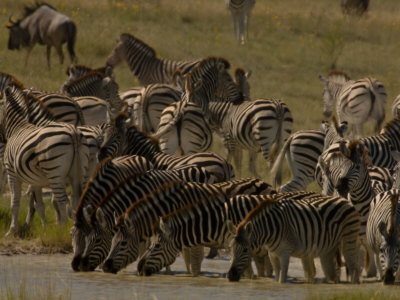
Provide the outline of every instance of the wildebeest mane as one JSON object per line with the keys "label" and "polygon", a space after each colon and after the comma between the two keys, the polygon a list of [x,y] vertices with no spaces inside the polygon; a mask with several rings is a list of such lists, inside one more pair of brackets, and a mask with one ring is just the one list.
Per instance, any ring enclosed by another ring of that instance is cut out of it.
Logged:
{"label": "wildebeest mane", "polygon": [[47,6],[52,9],[56,11],[57,11],[54,7],[49,4],[45,2],[37,2],[31,6],[25,6],[24,9],[24,13],[23,18],[25,18],[34,13],[39,7],[43,6]]}

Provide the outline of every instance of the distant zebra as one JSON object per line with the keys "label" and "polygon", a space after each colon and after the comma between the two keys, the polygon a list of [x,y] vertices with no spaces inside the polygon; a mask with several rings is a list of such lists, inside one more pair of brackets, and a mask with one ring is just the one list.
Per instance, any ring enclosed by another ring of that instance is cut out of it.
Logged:
{"label": "distant zebra", "polygon": [[[82,146],[82,136],[73,125],[56,123],[47,126],[39,127],[29,123],[19,107],[20,103],[24,102],[25,96],[21,90],[22,86],[14,86],[6,89],[6,103],[2,123],[7,141],[4,158],[11,192],[11,205],[12,219],[8,235],[14,233],[18,226],[18,215],[21,192],[21,182],[41,187],[49,184],[53,194],[52,202],[56,210],[58,223],[65,223],[67,218],[67,206],[69,202],[65,188],[68,177],[75,192],[72,197],[80,197],[75,193],[80,190],[83,182],[85,154],[85,150]],[[75,203],[79,199],[74,199]]]}
{"label": "distant zebra", "polygon": [[126,61],[134,76],[138,78],[140,85],[146,86],[146,85],[154,83],[171,83],[172,75],[179,68],[183,74],[190,72],[192,68],[198,65],[200,61],[200,59],[188,61],[175,61],[159,58],[157,58],[155,50],[137,38],[132,35],[127,33],[123,33],[119,37],[118,43],[107,58],[106,65],[113,68],[123,61]]}
{"label": "distant zebra", "polygon": [[68,78],[63,84],[60,89],[60,91],[64,91],[64,86],[77,79],[92,71],[100,73],[104,76],[105,76],[107,67],[101,67],[94,69],[84,65],[76,64],[71,64],[66,70],[66,74]]}
{"label": "distant zebra", "polygon": [[104,197],[118,186],[122,182],[127,178],[134,175],[138,176],[147,171],[153,169],[153,165],[143,157],[133,155],[135,156],[121,156],[113,159],[109,158],[105,159],[98,164],[96,170],[92,175],[87,184],[81,196],[79,204],[75,211],[74,218],[75,222],[71,230],[73,253],[73,258],[71,264],[74,271],[79,271],[80,261],[86,245],[85,237],[90,233],[91,228],[83,214],[89,214],[94,208],[98,206]]}
{"label": "distant zebra", "polygon": [[276,153],[281,149],[283,144],[291,133],[293,121],[292,115],[287,105],[282,101],[274,99],[260,99],[253,101],[246,101],[239,105],[235,105],[229,102],[218,101],[210,103],[209,107],[210,115],[210,121],[214,127],[218,128],[224,140],[225,147],[228,151],[228,163],[233,155],[235,161],[235,165],[239,174],[241,171],[241,159],[235,154],[237,148],[249,150],[249,168],[254,176],[259,177],[256,170],[255,160],[257,152],[261,151],[263,156],[267,160],[274,161]]}
{"label": "distant zebra", "polygon": [[375,254],[375,263],[377,267],[380,279],[386,284],[393,284],[395,280],[395,274],[397,278],[399,275],[398,269],[399,265],[400,241],[399,237],[400,221],[400,206],[399,202],[400,190],[396,189],[393,189],[377,195],[372,201],[366,229],[366,236],[367,242]]}
{"label": "distant zebra", "polygon": [[121,155],[141,155],[147,158],[153,164],[156,169],[171,169],[186,165],[192,165],[200,167],[216,177],[217,182],[230,180],[234,178],[234,174],[232,166],[224,159],[216,153],[204,152],[187,155],[179,157],[163,153],[159,148],[157,140],[149,137],[134,126],[127,127],[125,123],[126,115],[120,114],[115,118],[113,126],[106,130],[103,144],[99,152],[99,161],[109,156],[114,157]]}
{"label": "distant zebra", "polygon": [[[205,185],[193,184],[182,185],[183,189],[177,191],[173,193],[168,189],[161,192],[159,196],[145,198],[143,201],[132,204],[125,213],[120,216],[117,221],[115,227],[117,230],[113,237],[111,249],[103,266],[103,271],[108,272],[115,273],[124,268],[129,264],[135,261],[140,255],[139,240],[145,240],[153,234],[151,226],[158,218],[157,212],[167,205],[162,205],[162,201],[172,202],[179,198],[185,199],[189,197],[191,201],[197,201],[199,197],[204,197],[207,192],[199,193],[206,187],[206,191],[218,188],[228,197],[241,194],[271,194],[276,193],[269,184],[259,179],[253,178],[247,178],[235,180],[212,184],[212,188]],[[153,208],[150,210],[156,213],[151,216],[147,214],[145,216],[140,209],[151,209],[146,207],[149,205],[162,206],[159,208]],[[195,261],[201,261],[201,259],[195,259]],[[240,213],[244,210],[240,208]],[[190,266],[188,266],[188,271],[190,270]]]}
{"label": "distant zebra", "polygon": [[122,110],[123,104],[119,96],[119,88],[118,84],[114,81],[111,68],[106,68],[107,70],[105,74],[93,71],[89,72],[78,78],[64,85],[62,91],[71,97],[90,96],[94,96],[104,100],[111,106],[109,107],[118,111]]}
{"label": "distant zebra", "polygon": [[86,241],[85,250],[80,260],[80,271],[92,271],[105,259],[110,249],[115,221],[118,216],[125,212],[127,208],[144,197],[148,197],[148,195],[172,185],[177,181],[214,182],[214,177],[202,168],[190,166],[179,167],[172,170],[153,170],[145,173],[139,176],[135,174],[126,178],[120,182],[114,189],[109,191],[101,200],[99,204],[93,209],[87,208],[83,210],[84,216],[91,229],[84,240]]}
{"label": "distant zebra", "polygon": [[327,148],[339,137],[343,137],[344,133],[347,129],[347,121],[339,125],[334,117],[331,125],[327,122],[322,122],[322,130],[300,130],[293,134],[287,139],[275,161],[270,172],[271,174],[272,183],[276,186],[281,184],[282,170],[282,166],[285,155],[292,175],[292,179],[284,185],[280,187],[280,192],[286,192],[300,190],[305,190],[310,183],[315,180],[315,170],[318,162],[318,158],[326,147]]}
{"label": "distant zebra", "polygon": [[329,281],[339,282],[340,277],[337,271],[336,254],[340,248],[345,257],[352,283],[359,283],[358,256],[358,239],[360,224],[360,217],[356,209],[345,198],[326,196],[313,192],[293,192],[280,194],[273,196],[249,196],[255,198],[259,197],[265,199],[256,208],[251,211],[237,227],[230,223],[229,227],[233,235],[231,266],[227,274],[229,281],[239,281],[243,272],[249,265],[252,254],[265,247],[268,249],[270,258],[275,272],[275,279],[281,283],[286,283],[290,257],[292,256],[301,258],[305,274],[306,281],[313,282],[315,271],[313,264],[314,257],[320,257],[322,268],[326,278]]}
{"label": "distant zebra", "polygon": [[234,36],[236,40],[243,44],[248,40],[248,34],[251,12],[255,4],[256,0],[225,0],[227,8],[229,9],[232,17],[234,32]]}
{"label": "distant zebra", "polygon": [[379,132],[385,118],[386,102],[386,91],[381,82],[374,78],[366,78],[355,81],[351,80],[345,82],[341,82],[320,76],[320,80],[324,83],[324,116],[329,117],[332,113],[332,109],[335,104],[339,122],[346,121],[353,126],[352,131],[353,135],[357,138],[363,135],[363,125],[370,117],[376,121],[375,132]]}

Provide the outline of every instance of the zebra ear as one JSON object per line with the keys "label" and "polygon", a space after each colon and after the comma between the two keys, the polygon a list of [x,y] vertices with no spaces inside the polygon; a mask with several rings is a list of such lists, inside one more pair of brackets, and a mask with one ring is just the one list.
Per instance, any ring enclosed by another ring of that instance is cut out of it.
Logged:
{"label": "zebra ear", "polygon": [[115,224],[117,224],[119,217],[119,216],[116,211],[113,212],[114,220]]}
{"label": "zebra ear", "polygon": [[253,230],[253,223],[249,222],[245,224],[244,228],[247,236],[249,237],[251,234]]}
{"label": "zebra ear", "polygon": [[245,73],[246,80],[247,79],[249,79],[250,78],[252,74],[252,70],[249,70],[249,71]]}
{"label": "zebra ear", "polygon": [[324,83],[325,85],[328,81],[324,76],[320,75],[319,75],[319,77],[320,81]]}
{"label": "zebra ear", "polygon": [[226,223],[228,231],[233,235],[236,235],[236,227],[231,220],[227,220]]}
{"label": "zebra ear", "polygon": [[381,221],[378,226],[378,229],[381,234],[386,238],[388,234],[387,232],[386,225],[383,221]]}
{"label": "zebra ear", "polygon": [[91,222],[91,216],[93,212],[93,208],[92,205],[88,205],[82,209],[84,218],[89,225]]}
{"label": "zebra ear", "polygon": [[106,228],[107,224],[106,223],[105,216],[103,210],[100,208],[99,207],[96,211],[96,219],[103,228]]}
{"label": "zebra ear", "polygon": [[339,151],[345,156],[349,158],[349,151],[346,145],[346,142],[344,141],[340,141],[339,144]]}
{"label": "zebra ear", "polygon": [[322,131],[324,131],[326,133],[329,127],[329,122],[325,120],[324,119],[321,123],[321,127]]}
{"label": "zebra ear", "polygon": [[168,221],[164,221],[162,217],[160,217],[160,221],[159,226],[160,230],[162,231],[165,236],[169,237],[171,234],[171,229],[168,223],[166,222]]}
{"label": "zebra ear", "polygon": [[341,137],[343,137],[345,132],[348,130],[348,123],[347,121],[343,121],[342,123],[341,121],[340,128],[340,133]]}

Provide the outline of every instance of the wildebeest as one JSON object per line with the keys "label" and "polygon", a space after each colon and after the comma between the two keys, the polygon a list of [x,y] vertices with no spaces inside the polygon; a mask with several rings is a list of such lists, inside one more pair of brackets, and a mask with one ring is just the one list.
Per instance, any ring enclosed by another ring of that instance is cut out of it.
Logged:
{"label": "wildebeest", "polygon": [[6,25],[10,32],[8,44],[8,49],[13,50],[22,47],[27,47],[28,51],[25,62],[26,65],[31,51],[36,43],[47,46],[47,58],[48,66],[50,69],[50,57],[51,47],[54,46],[60,58],[60,64],[63,64],[64,56],[62,49],[62,44],[67,43],[68,50],[72,63],[76,59],[74,51],[74,47],[77,31],[76,26],[70,18],[60,13],[53,7],[46,3],[37,3],[32,7],[25,6],[24,16],[20,20],[13,21],[11,17],[9,18],[10,24]]}

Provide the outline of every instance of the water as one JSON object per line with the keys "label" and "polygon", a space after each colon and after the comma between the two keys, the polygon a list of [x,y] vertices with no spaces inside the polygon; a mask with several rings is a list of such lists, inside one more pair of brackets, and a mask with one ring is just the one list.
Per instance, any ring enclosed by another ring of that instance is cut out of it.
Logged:
{"label": "water", "polygon": [[[166,275],[162,273],[147,277],[138,276],[136,270],[136,263],[132,264],[128,268],[117,274],[106,274],[99,270],[87,273],[73,272],[70,266],[72,255],[54,254],[56,255],[30,255],[0,256],[0,296],[7,286],[16,296],[23,289],[28,293],[44,295],[51,289],[52,295],[62,295],[64,299],[94,299],[98,300],[107,299],[188,299],[192,300],[201,299],[221,299],[225,300],[242,299],[303,299],[307,296],[316,294],[341,293],[347,291],[378,291],[384,289],[386,293],[399,287],[383,287],[381,283],[370,280],[359,285],[345,284],[326,284],[319,282],[315,284],[303,284],[303,273],[300,261],[292,258],[289,268],[289,283],[285,284],[276,283],[272,278],[243,279],[239,282],[230,282],[225,278],[225,274],[229,268],[229,259],[222,259],[204,260],[202,267],[203,272],[201,276],[194,278],[184,273],[186,269],[181,256],[171,267],[174,275]],[[323,278],[318,260],[316,260],[317,270],[317,282]]]}

